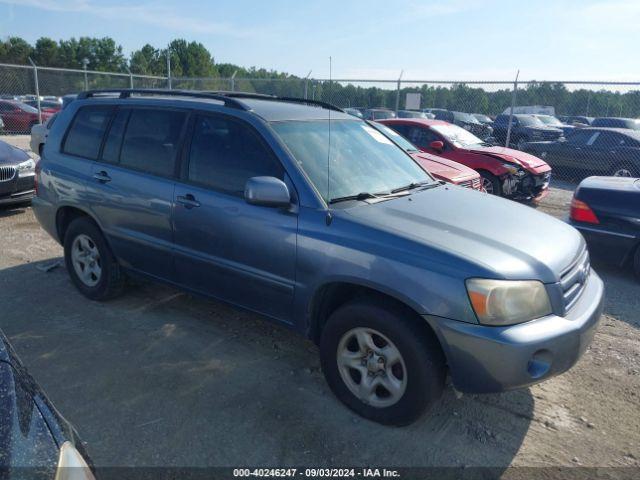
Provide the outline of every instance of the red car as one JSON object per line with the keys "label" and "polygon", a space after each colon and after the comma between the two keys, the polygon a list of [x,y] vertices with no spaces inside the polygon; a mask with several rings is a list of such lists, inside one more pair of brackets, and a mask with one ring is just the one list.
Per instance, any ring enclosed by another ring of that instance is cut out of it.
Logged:
{"label": "red car", "polygon": [[414,119],[395,119],[379,120],[383,124],[389,126],[425,152],[436,154],[462,164],[475,170],[481,175],[484,189],[489,193],[519,200],[538,200],[547,193],[551,174],[551,167],[544,161],[534,156],[517,150],[495,146],[486,143],[465,129],[444,121],[412,118]]}
{"label": "red car", "polygon": [[[11,100],[0,100],[0,114],[5,126],[5,131],[10,132],[29,133],[32,126],[39,123],[38,110],[22,102]],[[55,113],[42,110],[42,123]]]}
{"label": "red car", "polygon": [[388,137],[407,152],[423,169],[437,179],[464,187],[482,190],[482,183],[480,175],[474,170],[456,162],[421,151],[416,147],[395,131],[385,126],[378,122],[367,122],[372,126]]}

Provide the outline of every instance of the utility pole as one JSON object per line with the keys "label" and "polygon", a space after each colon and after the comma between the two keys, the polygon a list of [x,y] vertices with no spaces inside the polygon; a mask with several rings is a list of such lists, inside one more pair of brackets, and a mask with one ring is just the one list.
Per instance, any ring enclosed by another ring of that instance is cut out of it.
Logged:
{"label": "utility pole", "polygon": [[29,57],[28,59],[34,69],[34,76],[35,92],[37,101],[38,119],[39,123],[42,124],[42,114],[40,96],[39,89],[38,72],[37,67],[34,61]]}
{"label": "utility pole", "polygon": [[513,89],[512,100],[510,109],[510,113],[507,132],[506,138],[505,147],[509,147],[512,127],[513,112],[516,104],[517,89],[518,83],[519,71],[518,69],[515,79]]}

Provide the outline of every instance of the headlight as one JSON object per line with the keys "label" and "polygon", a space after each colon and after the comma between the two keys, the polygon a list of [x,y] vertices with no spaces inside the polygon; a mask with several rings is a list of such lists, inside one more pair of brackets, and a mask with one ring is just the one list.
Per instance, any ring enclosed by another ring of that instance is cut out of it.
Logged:
{"label": "headlight", "polygon": [[33,159],[29,159],[17,165],[17,169],[20,175],[21,174],[30,173],[34,171],[35,163]]}
{"label": "headlight", "polygon": [[510,173],[515,175],[519,173],[520,169],[519,167],[513,164],[507,163],[502,163],[503,167]]}
{"label": "headlight", "polygon": [[94,476],[86,462],[76,448],[68,441],[65,441],[60,450],[59,459],[56,473],[55,480],[95,480]]}
{"label": "headlight", "polygon": [[466,283],[467,291],[473,308],[480,323],[495,326],[510,325],[529,321],[552,313],[551,305],[544,285],[538,281],[517,281],[482,279],[468,279]]}

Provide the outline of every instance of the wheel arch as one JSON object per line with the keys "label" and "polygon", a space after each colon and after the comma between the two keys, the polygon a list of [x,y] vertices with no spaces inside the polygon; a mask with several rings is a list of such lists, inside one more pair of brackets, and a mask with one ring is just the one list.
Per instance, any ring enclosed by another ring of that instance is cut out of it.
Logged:
{"label": "wheel arch", "polygon": [[410,300],[396,293],[375,286],[348,280],[341,280],[325,283],[316,289],[308,306],[308,327],[307,336],[318,345],[323,328],[331,314],[341,306],[354,299],[365,298],[375,299],[391,307],[405,311],[409,317],[429,331],[439,341],[438,337],[433,329],[420,313],[421,308]]}
{"label": "wheel arch", "polygon": [[57,208],[55,223],[57,236],[60,243],[64,245],[64,237],[69,226],[74,220],[81,217],[85,217],[89,219],[99,227],[102,230],[98,221],[94,217],[94,216],[84,209],[74,206],[68,205]]}

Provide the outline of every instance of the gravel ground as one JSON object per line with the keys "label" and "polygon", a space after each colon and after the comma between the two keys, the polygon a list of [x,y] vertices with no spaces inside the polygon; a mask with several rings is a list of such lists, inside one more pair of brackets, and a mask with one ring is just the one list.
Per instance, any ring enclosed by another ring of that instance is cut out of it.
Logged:
{"label": "gravel ground", "polygon": [[[572,371],[531,388],[495,395],[466,395],[458,399],[450,387],[433,413],[407,428],[378,426],[353,414],[332,396],[320,372],[317,349],[313,344],[254,315],[154,284],[135,284],[125,296],[105,304],[88,301],[74,289],[62,265],[46,272],[41,267],[61,261],[62,249],[39,228],[30,208],[0,209],[0,324],[28,368],[64,415],[76,425],[97,466],[273,466],[296,465],[331,466],[354,465],[419,466],[579,466],[640,467],[640,287],[630,271],[594,264],[608,288],[605,314],[591,347]],[[538,209],[561,218],[566,214],[571,197],[571,185],[557,182]],[[28,137],[3,137],[24,148]]]}

